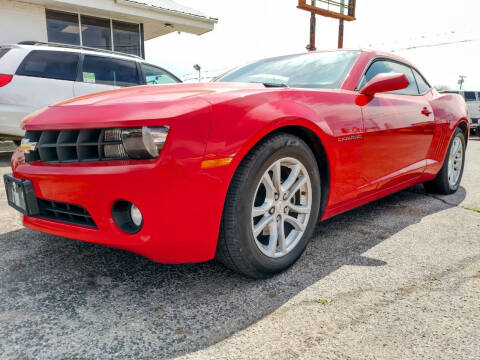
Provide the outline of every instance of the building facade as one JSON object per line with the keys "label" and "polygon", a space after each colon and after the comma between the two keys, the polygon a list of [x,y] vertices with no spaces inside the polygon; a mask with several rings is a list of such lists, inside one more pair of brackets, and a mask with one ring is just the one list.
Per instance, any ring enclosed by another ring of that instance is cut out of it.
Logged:
{"label": "building facade", "polygon": [[0,44],[12,44],[24,41],[52,42],[91,47],[108,50],[118,51],[145,57],[144,41],[176,31],[200,35],[213,30],[216,19],[208,17],[198,11],[179,4],[172,0],[38,0],[0,0]]}

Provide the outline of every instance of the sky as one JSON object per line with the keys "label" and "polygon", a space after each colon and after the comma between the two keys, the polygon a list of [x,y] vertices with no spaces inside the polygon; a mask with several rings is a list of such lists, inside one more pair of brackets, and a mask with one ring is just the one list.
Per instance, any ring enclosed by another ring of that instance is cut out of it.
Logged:
{"label": "sky", "polygon": [[[372,48],[377,50],[392,51],[414,63],[433,86],[447,86],[452,89],[458,88],[459,75],[466,75],[464,89],[480,90],[480,27],[477,21],[480,13],[480,0],[357,0],[356,21],[345,23],[344,48]],[[296,8],[298,0],[177,0],[177,2],[196,9],[211,17],[219,19],[213,31],[199,36],[175,32],[146,42],[146,61],[163,66],[183,78],[194,76],[193,64],[199,64],[206,73],[217,74],[240,65],[267,57],[305,52],[309,37],[309,13]],[[317,50],[337,48],[338,20],[317,16]]]}

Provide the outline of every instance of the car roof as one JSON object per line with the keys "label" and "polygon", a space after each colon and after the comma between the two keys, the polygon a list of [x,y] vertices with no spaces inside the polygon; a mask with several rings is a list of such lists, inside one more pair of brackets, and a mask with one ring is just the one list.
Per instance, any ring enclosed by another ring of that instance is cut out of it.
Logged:
{"label": "car roof", "polygon": [[356,48],[347,48],[343,49],[334,49],[318,50],[310,52],[305,52],[293,54],[283,55],[272,57],[271,58],[286,56],[292,56],[308,54],[314,53],[337,52],[343,52],[341,51],[350,52],[356,52],[361,53],[371,58],[378,58],[376,57],[382,58],[382,57],[398,61],[410,66],[416,69],[416,66],[406,59],[395,54],[387,52],[374,50],[370,49]]}
{"label": "car roof", "polygon": [[380,51],[369,49],[360,49],[359,51],[363,53],[369,54],[372,58],[379,57],[383,57],[399,61],[415,68],[417,67],[412,63],[406,59],[402,57],[390,52]]}
{"label": "car roof", "polygon": [[357,48],[348,48],[346,49],[340,49],[324,50],[314,51],[317,52],[322,52],[345,51],[353,51],[362,53],[365,55],[369,56],[371,58],[386,58],[398,61],[406,64],[415,68],[417,67],[412,63],[406,59],[393,53],[383,51],[379,51],[371,49]]}
{"label": "car roof", "polygon": [[125,54],[113,51],[90,48],[83,47],[79,46],[71,46],[67,44],[31,43],[33,44],[27,43],[21,43],[9,45],[1,45],[0,47],[21,48],[21,49],[30,50],[55,51],[60,51],[78,53],[100,56],[111,58],[141,62],[146,62],[143,58],[135,55]]}

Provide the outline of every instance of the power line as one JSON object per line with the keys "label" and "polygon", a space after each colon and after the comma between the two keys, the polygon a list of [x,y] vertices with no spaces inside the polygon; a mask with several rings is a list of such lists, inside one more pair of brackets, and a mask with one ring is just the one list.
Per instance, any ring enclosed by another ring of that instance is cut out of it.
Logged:
{"label": "power line", "polygon": [[446,42],[441,42],[432,44],[428,44],[412,46],[407,47],[403,48],[392,49],[391,52],[400,51],[411,50],[421,48],[425,48],[441,46],[462,43],[466,43],[478,41],[480,40],[480,38],[476,38],[474,39],[470,39],[458,40]]}

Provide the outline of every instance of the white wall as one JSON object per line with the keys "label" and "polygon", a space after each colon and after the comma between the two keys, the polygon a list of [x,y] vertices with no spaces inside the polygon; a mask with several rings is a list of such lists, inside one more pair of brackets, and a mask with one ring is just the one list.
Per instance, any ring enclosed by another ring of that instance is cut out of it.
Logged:
{"label": "white wall", "polygon": [[5,0],[0,0],[0,44],[11,44],[26,40],[47,41],[47,35],[45,9],[43,6],[23,3],[17,1]]}

